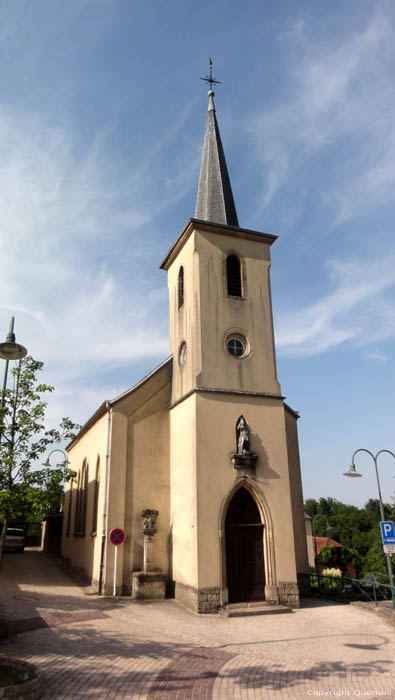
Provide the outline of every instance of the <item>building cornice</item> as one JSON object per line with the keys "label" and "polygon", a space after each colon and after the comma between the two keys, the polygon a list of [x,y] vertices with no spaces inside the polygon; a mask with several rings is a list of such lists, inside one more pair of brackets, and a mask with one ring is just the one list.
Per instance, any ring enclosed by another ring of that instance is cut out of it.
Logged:
{"label": "building cornice", "polygon": [[278,237],[271,234],[224,224],[219,224],[214,222],[206,221],[194,218],[190,218],[183,229],[176,241],[169,250],[159,267],[162,269],[167,270],[185,244],[194,230],[206,231],[212,233],[229,236],[243,239],[254,240],[271,245],[276,241]]}
{"label": "building cornice", "polygon": [[178,405],[191,396],[196,393],[205,393],[210,394],[215,393],[220,394],[231,395],[248,396],[253,397],[266,398],[283,401],[285,397],[279,394],[275,394],[263,392],[256,392],[250,391],[215,388],[196,387],[184,395],[179,399],[173,402],[169,407],[170,410]]}

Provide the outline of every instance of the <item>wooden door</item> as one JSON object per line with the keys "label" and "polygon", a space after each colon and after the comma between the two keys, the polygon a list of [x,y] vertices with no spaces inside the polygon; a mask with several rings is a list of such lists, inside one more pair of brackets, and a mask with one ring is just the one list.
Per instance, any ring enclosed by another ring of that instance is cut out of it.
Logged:
{"label": "wooden door", "polygon": [[229,602],[238,602],[258,600],[264,600],[265,594],[265,575],[263,541],[263,525],[260,518],[259,511],[254,500],[246,489],[242,488],[237,491],[230,504],[227,513],[225,526],[226,548],[227,583],[229,595]]}

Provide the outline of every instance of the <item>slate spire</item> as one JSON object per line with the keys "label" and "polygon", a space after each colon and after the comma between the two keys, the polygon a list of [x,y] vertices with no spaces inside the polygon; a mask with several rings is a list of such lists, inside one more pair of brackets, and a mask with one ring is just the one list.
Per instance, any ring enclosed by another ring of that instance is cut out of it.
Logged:
{"label": "slate spire", "polygon": [[214,100],[214,90],[208,91],[209,101],[205,135],[196,207],[195,218],[212,222],[239,227],[238,219],[234,201],[224,153],[217,121]]}

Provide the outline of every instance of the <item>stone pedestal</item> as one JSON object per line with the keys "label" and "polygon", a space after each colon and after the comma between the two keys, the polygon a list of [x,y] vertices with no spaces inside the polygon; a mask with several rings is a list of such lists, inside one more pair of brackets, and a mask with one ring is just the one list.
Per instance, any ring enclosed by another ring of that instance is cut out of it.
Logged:
{"label": "stone pedestal", "polygon": [[144,534],[144,550],[143,569],[145,573],[151,572],[155,570],[153,560],[153,536]]}
{"label": "stone pedestal", "polygon": [[166,582],[166,575],[159,571],[150,571],[146,572],[132,572],[132,598],[138,600],[160,600],[165,598]]}
{"label": "stone pedestal", "polygon": [[232,453],[231,460],[233,465],[235,469],[240,470],[245,470],[249,469],[251,470],[255,470],[256,463],[259,456],[253,453],[245,454]]}

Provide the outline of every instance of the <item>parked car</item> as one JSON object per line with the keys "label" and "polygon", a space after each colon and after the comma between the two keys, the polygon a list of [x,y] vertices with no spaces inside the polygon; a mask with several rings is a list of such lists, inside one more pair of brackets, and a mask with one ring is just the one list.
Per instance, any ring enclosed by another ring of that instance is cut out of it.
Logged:
{"label": "parked car", "polygon": [[7,528],[4,543],[4,551],[24,552],[25,542],[25,537],[23,529],[15,528]]}

